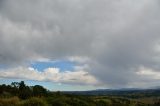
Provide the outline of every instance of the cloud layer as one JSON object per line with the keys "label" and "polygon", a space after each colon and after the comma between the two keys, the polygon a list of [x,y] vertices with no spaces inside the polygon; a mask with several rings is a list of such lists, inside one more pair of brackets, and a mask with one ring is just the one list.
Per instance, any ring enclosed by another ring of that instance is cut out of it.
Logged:
{"label": "cloud layer", "polygon": [[76,68],[74,72],[68,71],[62,72],[61,73],[59,68],[48,68],[41,72],[35,69],[30,67],[28,68],[20,67],[15,68],[6,70],[1,70],[0,73],[0,77],[3,78],[7,78],[20,79],[27,80],[42,81],[46,81],[59,83],[68,84],[85,85],[94,85],[98,84],[98,82],[93,76],[89,75],[89,73],[83,70],[83,67],[81,67],[81,70],[76,70]]}
{"label": "cloud layer", "polygon": [[[0,4],[0,64],[7,67],[14,68],[19,66],[26,67],[30,61],[36,61],[43,58],[46,58],[50,60],[55,60],[68,59],[71,61],[77,61],[81,64],[87,64],[90,68],[85,70],[85,72],[94,77],[108,87],[139,87],[143,84],[146,87],[156,85],[159,80],[148,79],[149,81],[144,80],[137,72],[141,67],[154,70],[159,73],[160,67],[159,55],[160,51],[160,43],[159,45],[160,37],[159,35],[160,31],[160,15],[159,11],[160,7],[160,2],[157,0],[99,0],[52,0],[24,0],[18,1],[2,0]],[[5,73],[9,70],[4,71],[0,73]],[[77,72],[77,74],[81,74]]]}

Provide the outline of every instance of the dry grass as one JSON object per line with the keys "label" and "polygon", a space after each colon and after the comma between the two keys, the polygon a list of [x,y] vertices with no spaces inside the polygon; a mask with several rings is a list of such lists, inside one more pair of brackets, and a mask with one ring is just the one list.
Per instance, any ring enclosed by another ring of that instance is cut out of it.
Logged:
{"label": "dry grass", "polygon": [[17,106],[18,105],[20,101],[18,97],[14,97],[10,98],[2,98],[4,99],[0,98],[0,106]]}

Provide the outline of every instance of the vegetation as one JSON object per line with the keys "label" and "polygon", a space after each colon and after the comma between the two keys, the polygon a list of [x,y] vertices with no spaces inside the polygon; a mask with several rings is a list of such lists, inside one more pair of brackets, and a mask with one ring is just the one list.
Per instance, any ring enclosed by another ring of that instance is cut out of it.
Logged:
{"label": "vegetation", "polygon": [[[27,86],[23,81],[19,82],[14,82],[10,84],[12,85],[4,85],[6,84],[0,85],[0,106],[160,106],[160,98],[158,95],[154,95],[154,94],[149,96],[145,96],[142,92],[137,93],[133,92],[131,94],[131,92],[120,95],[120,93],[117,94],[119,95],[114,95],[117,93],[115,93],[112,95],[111,93],[107,95],[84,95],[78,94],[72,93],[74,94],[63,92],[51,92],[46,89],[42,86],[38,85],[32,86]],[[133,99],[132,97],[133,95]]]}

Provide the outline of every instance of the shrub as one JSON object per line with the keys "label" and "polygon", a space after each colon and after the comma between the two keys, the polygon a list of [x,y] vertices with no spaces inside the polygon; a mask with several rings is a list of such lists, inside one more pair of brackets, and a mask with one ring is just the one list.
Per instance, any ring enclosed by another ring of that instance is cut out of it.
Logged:
{"label": "shrub", "polygon": [[18,97],[11,97],[13,98],[0,99],[0,106],[17,106],[20,101]]}
{"label": "shrub", "polygon": [[33,97],[31,98],[26,100],[21,103],[20,106],[48,106],[46,102],[40,98]]}
{"label": "shrub", "polygon": [[51,106],[70,106],[66,103],[64,102],[66,101],[61,101],[60,99],[55,99],[57,100],[53,100],[51,104]]}
{"label": "shrub", "polygon": [[46,100],[50,105],[51,106],[70,106],[65,102],[69,99],[65,97],[61,97],[55,96],[57,97],[47,97]]}

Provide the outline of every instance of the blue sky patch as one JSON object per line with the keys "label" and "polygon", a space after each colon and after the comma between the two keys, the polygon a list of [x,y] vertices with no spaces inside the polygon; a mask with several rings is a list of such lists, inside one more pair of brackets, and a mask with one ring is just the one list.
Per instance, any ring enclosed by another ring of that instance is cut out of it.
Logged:
{"label": "blue sky patch", "polygon": [[7,65],[1,64],[0,65],[0,69],[8,69],[9,67]]}
{"label": "blue sky patch", "polygon": [[36,62],[31,63],[31,66],[29,67],[31,67],[38,70],[39,71],[43,71],[45,69],[53,67],[55,68],[59,68],[61,72],[62,71],[66,71],[67,70],[72,71],[74,67],[76,64],[76,63],[65,60],[61,61],[55,61],[41,62],[36,61]]}

